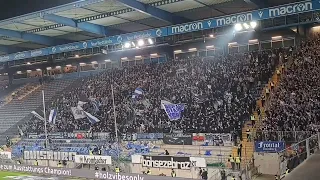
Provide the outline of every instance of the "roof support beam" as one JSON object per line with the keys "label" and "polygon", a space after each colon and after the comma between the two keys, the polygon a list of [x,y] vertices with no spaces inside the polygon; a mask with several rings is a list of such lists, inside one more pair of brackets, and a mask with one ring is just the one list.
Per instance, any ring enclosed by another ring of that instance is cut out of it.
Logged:
{"label": "roof support beam", "polygon": [[53,46],[59,44],[63,44],[67,42],[64,40],[54,38],[41,35],[24,32],[17,31],[6,29],[1,29],[0,27],[0,35],[4,35],[5,36],[17,38],[29,41],[40,44],[49,46]]}
{"label": "roof support beam", "polygon": [[169,12],[163,10],[147,4],[142,3],[136,0],[117,0],[117,1],[122,3],[125,5],[138,11],[144,13],[161,20],[168,22],[172,24],[178,24],[188,22],[189,20],[185,18],[181,17]]}
{"label": "roof support beam", "polygon": [[244,0],[245,2],[249,4],[253,4],[259,8],[264,8],[268,7],[268,3],[267,0]]}
{"label": "roof support beam", "polygon": [[9,54],[17,52],[20,52],[28,50],[28,49],[17,47],[5,45],[0,45],[0,52],[6,53]]}
{"label": "roof support beam", "polygon": [[107,35],[107,27],[91,23],[87,22],[82,22],[78,23],[77,20],[65,17],[52,14],[46,14],[41,17],[44,19],[53,22],[66,25],[67,26],[68,26],[81,29],[81,30],[89,32],[100,35],[105,36]]}

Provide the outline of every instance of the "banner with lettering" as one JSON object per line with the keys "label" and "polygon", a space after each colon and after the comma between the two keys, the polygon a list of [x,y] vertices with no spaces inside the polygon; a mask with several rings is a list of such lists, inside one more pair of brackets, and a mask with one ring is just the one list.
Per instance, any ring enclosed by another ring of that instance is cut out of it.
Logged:
{"label": "banner with lettering", "polygon": [[192,145],[192,134],[177,134],[171,133],[173,134],[164,134],[163,141],[165,144],[178,145]]}

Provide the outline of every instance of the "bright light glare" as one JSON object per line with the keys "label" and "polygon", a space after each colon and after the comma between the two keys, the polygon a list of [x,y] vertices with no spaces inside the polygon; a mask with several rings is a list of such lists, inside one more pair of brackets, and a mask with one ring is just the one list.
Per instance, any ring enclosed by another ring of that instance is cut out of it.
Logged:
{"label": "bright light glare", "polygon": [[242,26],[241,24],[237,23],[235,26],[235,30],[237,31],[241,31],[243,27]]}
{"label": "bright light glare", "polygon": [[141,39],[139,40],[138,41],[138,46],[143,46],[144,45],[144,41]]}
{"label": "bright light glare", "polygon": [[246,23],[243,24],[243,25],[245,29],[249,29],[251,27]]}
{"label": "bright light glare", "polygon": [[150,38],[149,37],[148,41],[150,45],[154,44],[153,40]]}
{"label": "bright light glare", "polygon": [[257,22],[254,21],[250,22],[250,24],[251,28],[255,29],[257,26]]}
{"label": "bright light glare", "polygon": [[125,48],[130,48],[131,46],[130,42],[126,42],[124,45]]}

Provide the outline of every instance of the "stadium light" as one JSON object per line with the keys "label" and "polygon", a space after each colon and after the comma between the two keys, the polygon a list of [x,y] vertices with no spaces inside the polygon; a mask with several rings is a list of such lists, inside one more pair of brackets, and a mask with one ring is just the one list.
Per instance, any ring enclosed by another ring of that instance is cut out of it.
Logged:
{"label": "stadium light", "polygon": [[121,60],[127,60],[129,58],[126,57],[122,57]]}
{"label": "stadium light", "polygon": [[124,45],[125,48],[130,48],[131,47],[131,43],[130,42],[126,42]]}
{"label": "stadium light", "polygon": [[174,53],[177,54],[182,52],[182,50],[175,50]]}
{"label": "stadium light", "polygon": [[40,69],[36,69],[36,71],[43,71]]}
{"label": "stadium light", "polygon": [[87,64],[85,63],[80,63],[79,62],[80,66],[85,66]]}
{"label": "stadium light", "polygon": [[17,74],[22,74],[22,72],[21,71],[17,71]]}
{"label": "stadium light", "polygon": [[248,40],[249,44],[253,44],[258,43],[258,39],[251,39],[253,40]]}
{"label": "stadium light", "polygon": [[28,62],[26,63],[29,65],[32,63]]}
{"label": "stadium light", "polygon": [[66,67],[73,67],[71,66],[73,65],[70,64],[66,65]]}
{"label": "stadium light", "polygon": [[209,35],[210,38],[214,38],[214,35],[212,34]]}
{"label": "stadium light", "polygon": [[282,36],[275,36],[270,38],[273,40],[277,40],[282,39]]}
{"label": "stadium light", "polygon": [[140,55],[134,57],[137,59],[141,59],[143,57]]}
{"label": "stadium light", "polygon": [[241,31],[243,28],[241,24],[239,23],[238,22],[235,26],[235,30],[237,31]]}
{"label": "stadium light", "polygon": [[77,54],[74,56],[77,58],[79,58],[79,55]]}
{"label": "stadium light", "polygon": [[56,69],[61,69],[61,66],[56,66]]}
{"label": "stadium light", "polygon": [[154,43],[152,39],[150,38],[149,37],[148,41],[150,45],[153,45]]}
{"label": "stadium light", "polygon": [[33,71],[31,70],[27,70],[27,73],[31,73]]}
{"label": "stadium light", "polygon": [[45,69],[50,70],[52,69],[52,67],[48,67]]}
{"label": "stadium light", "polygon": [[252,29],[255,29],[257,26],[257,22],[253,21],[249,23],[251,24],[250,25]]}
{"label": "stadium light", "polygon": [[153,57],[158,56],[158,54],[157,53],[153,53],[149,55]]}
{"label": "stadium light", "polygon": [[144,41],[141,39],[139,40],[138,41],[138,46],[140,47],[144,45]]}
{"label": "stadium light", "polygon": [[206,49],[214,49],[214,45],[208,45],[210,46],[206,46]]}
{"label": "stadium light", "polygon": [[249,24],[245,23],[243,23],[243,25],[245,29],[249,29],[250,28]]}
{"label": "stadium light", "polygon": [[109,59],[103,61],[107,62],[111,62],[111,60]]}
{"label": "stadium light", "polygon": [[98,64],[97,61],[93,61],[90,63],[94,64]]}

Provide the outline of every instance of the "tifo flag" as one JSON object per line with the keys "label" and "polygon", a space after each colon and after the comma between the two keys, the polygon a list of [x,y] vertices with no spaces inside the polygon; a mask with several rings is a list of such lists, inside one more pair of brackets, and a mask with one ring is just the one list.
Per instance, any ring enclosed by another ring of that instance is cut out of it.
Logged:
{"label": "tifo flag", "polygon": [[98,99],[93,98],[91,99],[90,99],[93,105],[96,112],[99,111],[99,106],[100,108],[101,104]]}
{"label": "tifo flag", "polygon": [[85,118],[86,116],[83,110],[80,106],[76,106],[78,107],[71,107],[71,110],[74,117],[74,119],[77,119],[75,120]]}
{"label": "tifo flag", "polygon": [[49,117],[49,123],[55,124],[55,122],[57,115],[57,110],[56,109],[52,109],[50,112]]}
{"label": "tifo flag", "polygon": [[140,88],[136,88],[132,96],[132,99],[136,99],[140,96],[143,95],[144,91]]}
{"label": "tifo flag", "polygon": [[184,105],[182,104],[173,104],[167,101],[162,100],[161,103],[161,107],[164,109],[170,120],[177,120],[181,118],[181,112],[185,111],[184,110]]}
{"label": "tifo flag", "polygon": [[94,123],[100,122],[100,120],[91,114],[89,113],[84,111],[84,112],[86,116],[90,122],[92,124],[96,124]]}
{"label": "tifo flag", "polygon": [[78,106],[82,107],[84,104],[88,104],[86,103],[88,102],[78,101]]}
{"label": "tifo flag", "polygon": [[136,94],[141,95],[145,92],[140,88],[136,88],[134,92]]}
{"label": "tifo flag", "polygon": [[37,111],[32,111],[31,113],[36,117],[41,120],[44,120],[44,117],[43,117],[36,112]]}

